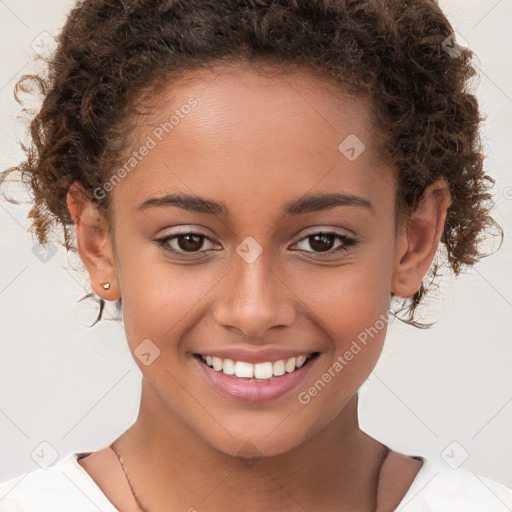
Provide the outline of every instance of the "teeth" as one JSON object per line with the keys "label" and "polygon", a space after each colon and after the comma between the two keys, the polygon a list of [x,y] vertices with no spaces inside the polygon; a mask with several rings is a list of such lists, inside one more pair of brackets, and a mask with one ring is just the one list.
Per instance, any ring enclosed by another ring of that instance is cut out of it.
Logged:
{"label": "teeth", "polygon": [[259,379],[268,379],[273,376],[273,364],[270,362],[265,362],[263,363],[259,363],[254,365],[254,378]]}
{"label": "teeth", "polygon": [[234,375],[235,373],[235,362],[230,359],[225,359],[223,362],[223,366],[222,371],[227,374],[230,375]]}
{"label": "teeth", "polygon": [[306,360],[306,356],[299,356],[296,360],[296,364],[297,368],[299,368],[303,365]]}
{"label": "teeth", "polygon": [[296,366],[296,358],[290,358],[285,364],[285,371],[289,373],[293,372],[295,370]]}
{"label": "teeth", "polygon": [[234,372],[237,377],[242,377],[251,378],[253,377],[254,369],[254,365],[246,362],[237,361],[234,368]]}
{"label": "teeth", "polygon": [[280,376],[284,374],[285,372],[285,364],[283,360],[280,360],[273,363],[273,375],[276,376]]}
{"label": "teeth", "polygon": [[301,367],[305,364],[306,360],[310,358],[312,354],[295,357],[285,360],[280,360],[273,362],[266,362],[254,364],[242,361],[234,361],[230,359],[223,359],[216,357],[200,355],[205,363],[217,371],[221,371],[228,375],[234,375],[240,378],[245,378],[261,380],[267,380],[275,376],[280,376],[286,373],[290,373]]}

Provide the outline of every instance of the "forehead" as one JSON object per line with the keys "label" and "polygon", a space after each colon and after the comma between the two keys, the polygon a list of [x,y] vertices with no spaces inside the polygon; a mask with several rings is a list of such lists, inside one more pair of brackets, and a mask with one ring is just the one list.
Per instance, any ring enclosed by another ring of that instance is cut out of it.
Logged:
{"label": "forehead", "polygon": [[152,113],[144,119],[136,133],[136,151],[142,144],[152,147],[130,172],[130,177],[119,184],[115,194],[130,193],[132,206],[136,206],[154,194],[178,190],[184,193],[216,198],[220,201],[250,209],[263,201],[271,208],[311,191],[341,191],[361,196],[376,194],[384,185],[392,191],[394,184],[390,170],[383,168],[376,156],[371,109],[367,101],[345,94],[339,86],[311,72],[297,70],[282,74],[271,68],[257,69],[247,65],[189,71],[178,80],[163,86],[152,100]]}
{"label": "forehead", "polygon": [[[169,114],[181,110],[192,97],[198,104],[190,114],[180,115],[180,122],[186,117],[191,118],[188,134],[213,136],[219,129],[239,131],[239,139],[246,137],[246,146],[251,140],[277,142],[284,140],[292,143],[292,135],[303,140],[305,129],[309,129],[309,135],[319,146],[330,145],[332,141],[348,134],[357,134],[369,143],[367,156],[374,156],[372,107],[368,99],[358,98],[348,94],[330,78],[317,74],[311,69],[293,67],[286,72],[274,65],[263,63],[253,64],[244,62],[235,64],[188,71],[167,85],[163,80],[151,101],[154,110],[145,123],[146,131],[169,119]],[[171,144],[173,138],[179,138],[181,130],[172,129],[164,142]]]}

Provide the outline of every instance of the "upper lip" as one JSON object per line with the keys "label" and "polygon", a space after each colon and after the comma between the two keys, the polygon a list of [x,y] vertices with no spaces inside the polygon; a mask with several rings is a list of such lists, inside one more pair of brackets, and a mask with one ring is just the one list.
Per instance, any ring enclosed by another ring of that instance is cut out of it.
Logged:
{"label": "upper lip", "polygon": [[219,349],[206,349],[195,352],[200,355],[216,357],[222,359],[230,359],[234,361],[241,361],[255,364],[265,362],[274,362],[280,360],[285,360],[285,361],[294,357],[305,356],[315,352],[314,350],[288,350],[273,348],[272,347],[257,350],[240,347],[239,348]]}

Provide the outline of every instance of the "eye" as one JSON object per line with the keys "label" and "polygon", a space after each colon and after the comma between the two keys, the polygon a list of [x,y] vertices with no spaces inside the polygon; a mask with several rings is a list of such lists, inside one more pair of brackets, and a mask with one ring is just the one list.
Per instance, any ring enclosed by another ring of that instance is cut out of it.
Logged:
{"label": "eye", "polygon": [[[308,243],[313,249],[313,251],[306,250],[306,252],[313,252],[316,256],[321,258],[330,256],[341,251],[347,252],[358,244],[357,240],[347,235],[335,232],[330,232],[322,231],[320,232],[312,233],[301,239],[298,243],[304,242],[310,240]],[[340,241],[340,245],[333,249],[333,246],[336,241]]]}
{"label": "eye", "polygon": [[209,237],[201,233],[195,232],[180,232],[182,233],[177,233],[155,240],[160,246],[166,250],[179,255],[195,254],[207,251],[199,251],[203,246],[205,241],[212,243]]}
{"label": "eye", "polygon": [[[334,254],[342,251],[347,252],[358,244],[357,240],[347,235],[335,232],[321,231],[320,232],[312,233],[300,240],[297,244],[304,242],[309,240],[309,244],[313,251],[301,249],[313,253],[320,258],[328,257]],[[202,249],[206,240],[213,244],[212,240],[207,236],[201,233],[187,231],[170,235],[154,240],[165,250],[180,255],[195,254],[199,254],[208,250]],[[341,242],[338,246],[332,249],[336,241]]]}

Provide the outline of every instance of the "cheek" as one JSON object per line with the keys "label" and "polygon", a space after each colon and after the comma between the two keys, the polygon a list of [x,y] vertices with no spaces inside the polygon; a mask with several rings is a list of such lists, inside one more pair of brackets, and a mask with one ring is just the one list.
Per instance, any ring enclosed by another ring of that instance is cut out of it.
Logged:
{"label": "cheek", "polygon": [[304,413],[315,419],[310,430],[314,431],[333,420],[333,419],[368,378],[378,361],[383,347],[387,329],[389,301],[385,292],[378,289],[386,289],[385,282],[378,267],[358,267],[354,264],[351,268],[339,269],[338,276],[317,274],[315,281],[308,284],[308,304],[312,320],[329,336],[331,343],[322,367],[318,370],[314,380],[299,390],[298,402],[304,406]]}
{"label": "cheek", "polygon": [[132,346],[147,338],[154,340],[160,346],[164,346],[179,338],[184,326],[190,325],[205,298],[218,282],[217,273],[207,265],[178,265],[167,261],[156,248],[148,249],[142,248],[124,252],[119,264],[121,289],[123,301],[123,313],[126,332]]}
{"label": "cheek", "polygon": [[362,383],[371,372],[381,353],[386,333],[390,300],[390,264],[369,251],[354,257],[351,261],[347,260],[347,265],[336,268],[316,268],[301,285],[302,290],[307,290],[307,294],[300,294],[308,308],[310,317],[330,338],[332,349],[329,354],[331,366],[341,355],[343,368],[338,368],[337,375],[345,375],[339,381]]}
{"label": "cheek", "polygon": [[385,312],[389,309],[390,289],[390,266],[379,257],[364,254],[355,256],[343,266],[328,268],[314,267],[302,276],[302,281],[296,285],[301,291],[298,295],[308,307],[311,313],[322,322],[322,327],[329,331],[334,339],[339,337],[344,338],[348,335],[357,334],[360,330],[373,325],[380,314]]}

